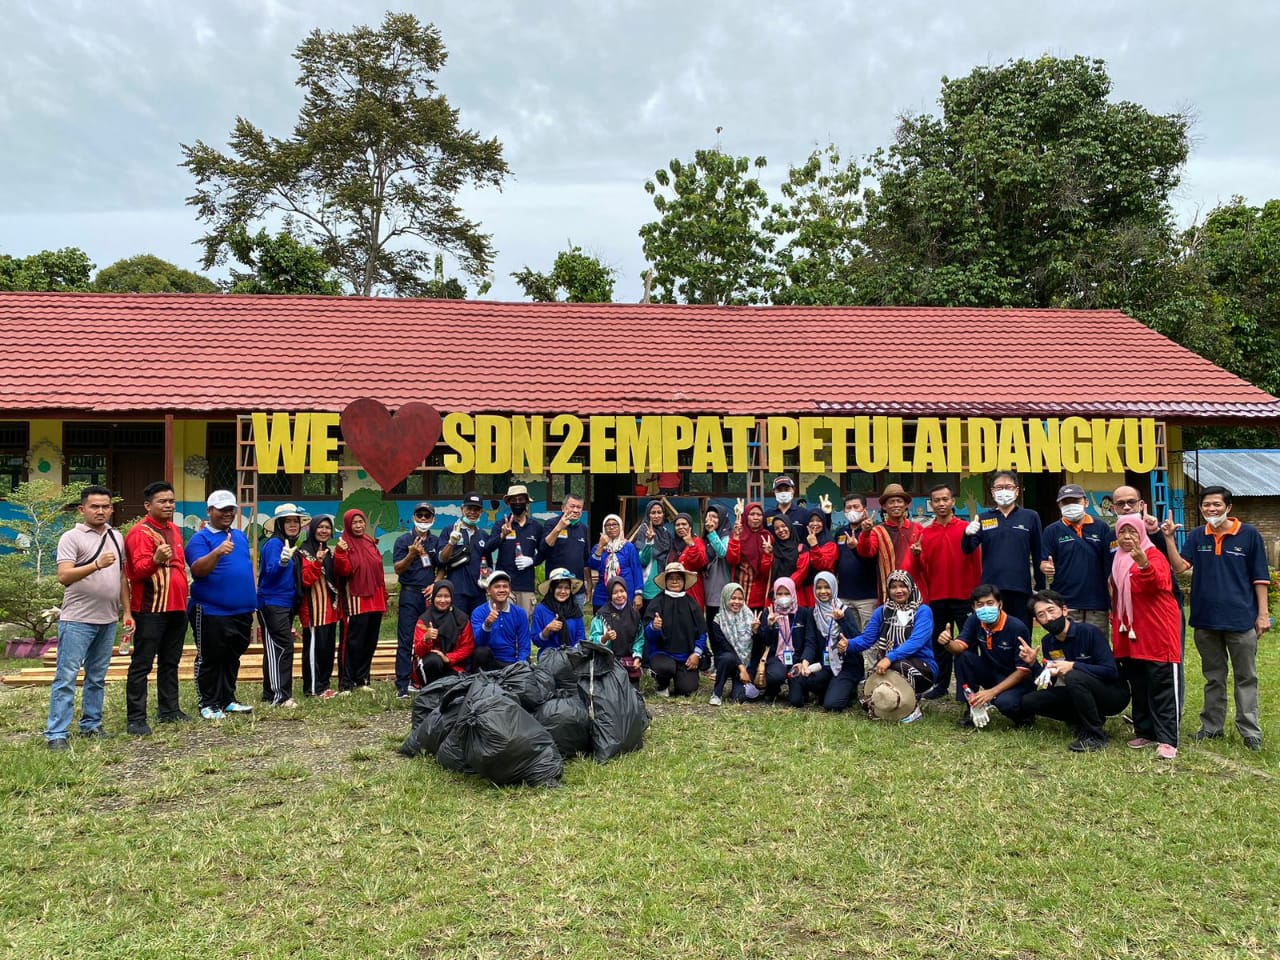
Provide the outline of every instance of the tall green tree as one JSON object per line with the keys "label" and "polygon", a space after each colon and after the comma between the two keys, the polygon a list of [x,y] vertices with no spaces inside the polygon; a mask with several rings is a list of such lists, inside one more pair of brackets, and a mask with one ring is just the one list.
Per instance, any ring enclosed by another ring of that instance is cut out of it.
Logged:
{"label": "tall green tree", "polygon": [[776,287],[771,297],[774,304],[817,305],[848,305],[862,302],[867,267],[865,254],[856,237],[864,212],[861,196],[862,169],[856,160],[843,160],[835,144],[821,150],[815,150],[802,165],[791,167],[786,181],[781,185],[782,201],[774,203],[763,223],[764,229],[778,238],[780,245],[773,257]]}
{"label": "tall green tree", "polygon": [[227,241],[229,250],[239,263],[249,268],[248,272],[232,269],[229,292],[235,294],[302,294],[341,295],[344,287],[316,249],[300,242],[285,230],[273,236],[262,230],[251,236],[242,227],[229,232]]}
{"label": "tall green tree", "polygon": [[752,171],[766,167],[766,158],[733,157],[718,150],[698,150],[690,163],[672,159],[668,169],[659,169],[645,185],[660,218],[640,227],[644,255],[651,265],[653,287],[659,301],[698,304],[751,304],[765,302],[772,278],[769,260],[775,239],[764,231],[761,223],[769,208],[769,196]]}
{"label": "tall green tree", "polygon": [[491,237],[458,206],[458,193],[465,188],[499,186],[509,171],[497,138],[486,139],[459,124],[459,113],[437,88],[436,77],[448,56],[438,29],[407,14],[388,13],[377,30],[362,25],[347,33],[314,31],[295,51],[304,102],[292,135],[282,140],[268,135],[243,117],[237,118],[226,154],[200,141],[182,148],[185,166],[196,179],[197,189],[188,201],[210,228],[203,238],[205,268],[221,262],[234,229],[247,228],[271,213],[284,214],[287,230],[315,247],[355,293],[369,295],[382,288],[397,293],[413,290],[429,272],[436,250],[447,251],[469,274],[481,276],[495,257]]}
{"label": "tall green tree", "polygon": [[549,273],[539,273],[527,267],[510,275],[522,286],[526,296],[536,302],[554,302],[558,301],[596,303],[613,302],[616,271],[597,258],[584,252],[582,248],[571,243],[567,249],[558,253]]}
{"label": "tall green tree", "polygon": [[963,79],[942,79],[941,115],[902,116],[893,145],[872,155],[869,167],[878,185],[865,193],[867,216],[859,235],[875,267],[874,282],[867,292],[869,302],[990,306],[1001,305],[1089,307],[1112,305],[1133,295],[1124,288],[1153,279],[1127,259],[1133,252],[1165,249],[1170,239],[1168,196],[1177,184],[1188,150],[1188,120],[1183,114],[1154,115],[1135,103],[1109,101],[1111,86],[1103,61],[1078,57],[1063,59],[1047,57],[976,69]]}
{"label": "tall green tree", "polygon": [[20,259],[0,254],[0,291],[84,291],[89,289],[91,274],[95,266],[84,251],[74,246],[53,251],[45,250]]}
{"label": "tall green tree", "polygon": [[150,254],[142,254],[121,260],[101,269],[93,278],[91,289],[98,292],[181,293],[218,293],[221,289],[215,282],[195,272],[183,269],[172,263]]}

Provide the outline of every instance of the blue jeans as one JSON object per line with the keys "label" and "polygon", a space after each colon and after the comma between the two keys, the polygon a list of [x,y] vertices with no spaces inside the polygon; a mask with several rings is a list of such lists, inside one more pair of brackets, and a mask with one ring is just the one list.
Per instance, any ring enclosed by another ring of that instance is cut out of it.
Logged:
{"label": "blue jeans", "polygon": [[58,627],[57,665],[55,679],[51,689],[48,725],[45,735],[47,740],[65,739],[74,714],[76,683],[81,666],[85,669],[80,727],[82,733],[101,728],[105,691],[105,678],[117,632],[117,623],[95,624],[79,622],[60,621]]}

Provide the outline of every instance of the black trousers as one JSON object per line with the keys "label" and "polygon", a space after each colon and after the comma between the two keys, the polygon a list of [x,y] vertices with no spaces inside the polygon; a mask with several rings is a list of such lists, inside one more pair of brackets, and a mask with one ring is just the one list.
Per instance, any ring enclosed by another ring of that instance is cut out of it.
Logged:
{"label": "black trousers", "polygon": [[197,647],[197,662],[196,679],[200,707],[221,710],[236,700],[236,686],[241,657],[250,644],[254,614],[248,613],[226,616],[208,615],[198,603],[192,607],[191,624]]}
{"label": "black trousers", "polygon": [[1022,710],[1029,714],[1044,716],[1064,722],[1075,730],[1078,736],[1106,740],[1104,725],[1107,717],[1119,714],[1129,702],[1129,691],[1122,679],[1104,680],[1080,669],[1073,669],[1058,683],[1044,690],[1035,690],[1022,697]]}
{"label": "black trousers", "polygon": [[263,642],[263,700],[277,706],[292,698],[294,647],[292,632],[293,616],[291,608],[267,605],[259,609],[258,616]]}
{"label": "black trousers", "polygon": [[310,627],[303,629],[303,655],[302,669],[304,694],[308,696],[318,696],[330,689],[332,678],[335,655],[335,643],[338,624],[332,623],[324,626]]}
{"label": "black trousers", "polygon": [[396,660],[395,659],[395,683],[398,692],[407,692],[410,685],[414,668],[413,646],[415,627],[426,607],[426,598],[418,587],[401,587],[398,608]]}
{"label": "black trousers", "polygon": [[816,674],[790,678],[788,686],[788,694],[790,705],[799,708],[804,706],[811,695],[816,702],[824,703],[826,693],[834,676],[829,667],[824,666]]}
{"label": "black trousers", "polygon": [[654,673],[657,687],[660,690],[670,687],[673,694],[679,696],[690,696],[697,690],[700,682],[700,671],[690,670],[666,654],[658,654],[651,658],[650,666]]}
{"label": "black trousers", "polygon": [[158,661],[157,682],[158,718],[163,720],[176,718],[180,714],[178,672],[187,624],[187,615],[184,610],[160,613],[139,612],[134,614],[135,630],[133,650],[127,674],[126,689],[127,720],[131,723],[146,721],[149,677],[153,665]]}
{"label": "black trousers", "polygon": [[715,677],[713,689],[713,693],[718,696],[722,696],[726,685],[729,685],[731,698],[736,702],[745,702],[747,698],[745,685],[740,678],[739,671],[740,667],[749,667],[741,661],[736,652],[729,650],[716,655],[714,659],[715,667]]}
{"label": "black trousers", "polygon": [[449,662],[433,653],[429,653],[423,658],[414,658],[412,677],[414,684],[420,687],[424,687],[436,680],[453,673],[453,667]]}
{"label": "black trousers", "polygon": [[833,676],[827,686],[823,699],[823,710],[839,712],[847,709],[856,694],[858,685],[864,678],[864,668],[862,654],[858,652],[852,652],[844,659],[840,674]]}
{"label": "black trousers", "polygon": [[1000,587],[1003,610],[1026,625],[1031,617],[1028,609],[1031,593],[1017,592]]}
{"label": "black trousers", "polygon": [[948,691],[951,685],[954,655],[947,648],[937,645],[936,641],[946,627],[952,626],[952,637],[957,637],[963,624],[971,611],[971,603],[966,599],[942,599],[929,603],[933,618],[932,650],[937,664],[937,673],[936,686]]}
{"label": "black trousers", "polygon": [[383,612],[360,614],[347,618],[342,647],[340,689],[346,690],[369,685],[372,660],[377,646]]}
{"label": "black trousers", "polygon": [[1181,678],[1178,664],[1141,660],[1128,658],[1126,673],[1132,694],[1132,713],[1136,736],[1177,747],[1179,743],[1179,733],[1181,714]]}

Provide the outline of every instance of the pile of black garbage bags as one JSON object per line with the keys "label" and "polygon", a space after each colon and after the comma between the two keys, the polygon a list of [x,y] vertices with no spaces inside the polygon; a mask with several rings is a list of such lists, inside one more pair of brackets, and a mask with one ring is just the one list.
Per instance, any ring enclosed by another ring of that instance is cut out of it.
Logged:
{"label": "pile of black garbage bags", "polygon": [[433,755],[441,766],[452,771],[477,775],[499,785],[559,786],[566,759],[588,754],[601,764],[619,754],[639,749],[650,720],[644,701],[609,648],[586,642],[572,649],[544,649],[536,666],[522,661],[494,671],[444,677],[423,688],[414,700],[411,732],[399,750],[404,756]]}

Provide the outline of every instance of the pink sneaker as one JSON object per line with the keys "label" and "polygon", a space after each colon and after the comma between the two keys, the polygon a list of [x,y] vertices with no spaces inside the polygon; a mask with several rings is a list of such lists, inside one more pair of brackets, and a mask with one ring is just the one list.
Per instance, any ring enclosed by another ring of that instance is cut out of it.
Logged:
{"label": "pink sneaker", "polygon": [[1127,747],[1137,750],[1138,749],[1142,749],[1156,744],[1156,742],[1142,737],[1137,737],[1127,742]]}
{"label": "pink sneaker", "polygon": [[1156,754],[1157,758],[1164,760],[1171,760],[1176,758],[1177,754],[1177,748],[1165,743],[1160,743],[1157,747]]}

